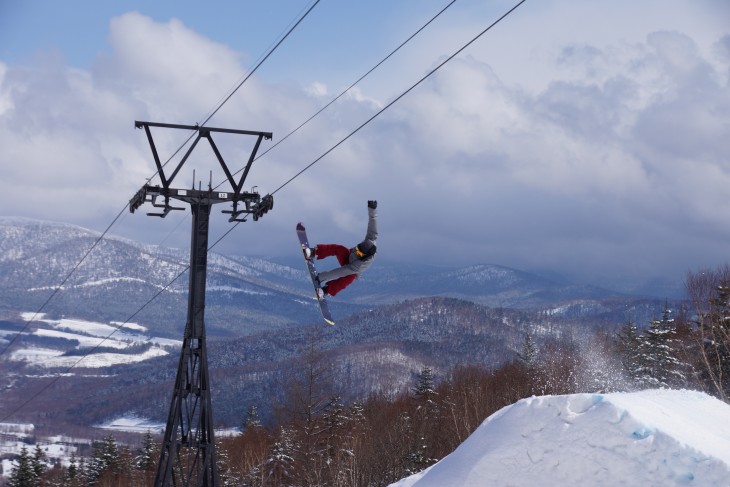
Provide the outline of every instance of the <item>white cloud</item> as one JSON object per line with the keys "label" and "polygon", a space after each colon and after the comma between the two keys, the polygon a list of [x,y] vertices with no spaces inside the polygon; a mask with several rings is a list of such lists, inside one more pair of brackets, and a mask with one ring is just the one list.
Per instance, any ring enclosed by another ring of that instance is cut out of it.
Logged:
{"label": "white cloud", "polygon": [[[695,265],[691,256],[677,263],[673,256],[715,251],[728,232],[702,229],[709,238],[701,245],[685,230],[718,224],[729,208],[723,197],[727,183],[727,145],[730,116],[726,78],[727,64],[718,72],[686,34],[662,31],[647,34],[644,42],[630,45],[567,47],[554,59],[552,69],[561,73],[542,90],[529,91],[503,80],[494,68],[473,59],[455,60],[398,107],[396,116],[408,129],[395,135],[396,143],[409,144],[414,154],[410,160],[406,147],[393,151],[405,155],[402,177],[410,183],[416,202],[411,205],[444,230],[444,220],[459,219],[450,227],[467,241],[473,232],[491,238],[490,232],[499,231],[503,247],[495,254],[511,263],[530,262],[536,266],[549,261],[560,267],[604,272],[621,271],[662,272],[661,266],[682,272]],[[515,224],[506,223],[497,213],[506,213]],[[478,224],[479,232],[463,228]],[[444,246],[443,235],[432,238]],[[719,264],[725,254],[714,255]],[[580,208],[591,208],[585,216]]]}
{"label": "white cloud", "polygon": [[[642,23],[647,6],[590,2],[549,2],[525,9],[449,64],[275,195],[275,210],[246,233],[246,246],[229,244],[237,253],[286,253],[293,246],[293,224],[304,219],[316,240],[355,243],[365,231],[365,200],[381,199],[381,247],[393,258],[423,258],[451,263],[493,262],[520,267],[554,267],[569,272],[631,270],[642,266],[685,270],[699,262],[690,258],[677,263],[676,254],[698,255],[721,264],[727,201],[728,172],[730,43],[714,29],[683,31],[705,15],[687,15],[683,24],[668,8]],[[180,21],[158,22],[135,12],[111,20],[108,52],[102,52],[91,71],[71,69],[52,55],[31,66],[0,65],[0,157],[7,177],[0,182],[3,212],[85,224],[101,230],[155,168],[144,132],[132,129],[134,119],[187,124],[202,120],[246,74],[242,64],[245,55],[188,28]],[[255,164],[246,185],[270,193],[331,148],[388,102],[384,79],[395,96],[423,75],[423,58],[433,64],[436,57],[477,32],[474,14],[469,22],[426,39],[444,41],[444,47],[428,50],[423,40],[416,60],[402,56],[383,66],[375,80],[350,93]],[[318,81],[268,83],[265,70],[251,77],[207,125],[274,132],[274,141],[264,143],[258,153],[264,152],[321,107],[334,92],[324,71]],[[216,141],[229,162],[237,168],[249,157],[252,140],[223,136]],[[163,161],[178,148],[188,133],[160,129],[153,133]],[[191,162],[205,175],[213,154],[201,144]],[[127,233],[147,231],[154,225],[136,214],[125,226]],[[688,227],[704,235],[703,241],[685,233]],[[651,252],[649,243],[661,238],[662,248]],[[190,168],[179,175],[186,186],[190,182]],[[213,183],[224,180],[218,171]]]}

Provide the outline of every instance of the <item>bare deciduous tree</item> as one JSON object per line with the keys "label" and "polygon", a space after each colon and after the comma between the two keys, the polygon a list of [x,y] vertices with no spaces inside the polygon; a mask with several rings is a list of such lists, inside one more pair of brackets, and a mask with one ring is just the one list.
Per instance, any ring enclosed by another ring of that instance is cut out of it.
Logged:
{"label": "bare deciduous tree", "polygon": [[686,282],[686,287],[694,309],[695,319],[699,334],[701,355],[703,367],[703,377],[712,393],[727,403],[730,398],[730,266],[726,265],[716,270],[707,270],[696,273],[689,273]]}

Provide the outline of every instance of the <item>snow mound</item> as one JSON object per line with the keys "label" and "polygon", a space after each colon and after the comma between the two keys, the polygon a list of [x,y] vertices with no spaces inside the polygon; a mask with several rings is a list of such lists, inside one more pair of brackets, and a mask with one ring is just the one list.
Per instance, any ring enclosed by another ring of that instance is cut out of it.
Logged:
{"label": "snow mound", "polygon": [[493,414],[461,445],[451,454],[424,471],[395,483],[390,487],[437,487],[569,485],[612,486],[620,485],[665,486],[730,486],[730,405],[703,393],[692,391],[650,390],[633,393],[585,394],[536,397],[522,400]]}

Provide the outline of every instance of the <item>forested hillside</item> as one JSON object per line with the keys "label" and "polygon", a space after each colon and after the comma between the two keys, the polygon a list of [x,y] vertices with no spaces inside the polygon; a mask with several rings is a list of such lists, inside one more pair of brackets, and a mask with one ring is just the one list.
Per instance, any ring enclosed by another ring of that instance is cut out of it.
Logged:
{"label": "forested hillside", "polygon": [[[407,337],[418,343],[416,328],[436,342],[449,343],[445,336],[466,333],[476,337],[498,322],[507,330],[495,344],[521,335],[517,349],[500,364],[464,363],[437,368],[426,365],[401,375],[404,388],[370,391],[347,400],[342,393],[352,392],[353,383],[343,386],[338,354],[345,355],[340,348],[326,349],[333,343],[341,343],[341,336],[328,341],[312,330],[283,341],[252,347],[252,337],[220,347],[221,356],[233,355],[235,347],[266,362],[276,362],[296,342],[300,342],[295,355],[285,361],[288,366],[278,375],[277,388],[282,394],[272,399],[274,415],[263,422],[258,405],[238,402],[241,433],[217,441],[219,474],[225,485],[260,487],[294,485],[385,486],[436,463],[464,441],[487,416],[525,397],[590,392],[611,392],[673,387],[703,390],[727,401],[730,384],[717,366],[727,367],[726,358],[714,365],[712,357],[723,357],[730,344],[727,330],[729,269],[690,276],[688,283],[693,295],[692,307],[665,310],[649,323],[626,322],[611,329],[583,328],[584,333],[545,333],[551,328],[531,321],[528,316],[451,300],[422,300],[392,308],[388,314],[368,313],[362,320],[372,331],[371,343],[383,343],[398,323],[403,329],[400,337],[391,337],[390,344]],[[136,444],[119,445],[110,434],[92,448],[92,458],[87,464],[46,470],[41,476],[53,485],[149,485],[155,469],[156,440],[148,434]],[[17,461],[33,466],[33,456],[28,453]],[[702,339],[710,334],[719,340],[713,344]],[[432,363],[430,355],[423,355],[424,362]],[[384,316],[398,316],[390,322]],[[355,333],[355,321],[348,323]]]}

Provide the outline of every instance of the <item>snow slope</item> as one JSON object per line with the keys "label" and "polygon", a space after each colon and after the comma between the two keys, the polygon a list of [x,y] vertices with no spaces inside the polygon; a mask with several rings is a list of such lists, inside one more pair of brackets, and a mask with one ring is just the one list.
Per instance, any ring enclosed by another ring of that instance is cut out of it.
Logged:
{"label": "snow slope", "polygon": [[588,485],[593,486],[730,486],[730,406],[703,393],[691,391],[650,390],[633,393],[585,394],[536,397],[522,400],[493,414],[461,445],[451,454],[426,470],[395,483],[390,487],[439,487]]}

